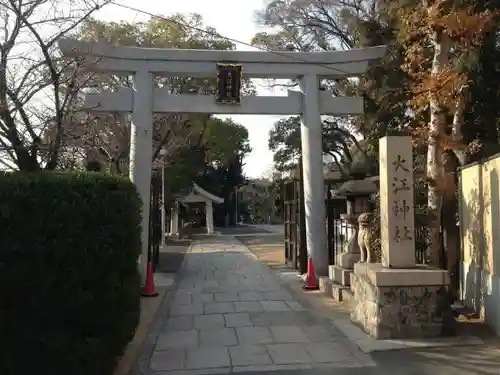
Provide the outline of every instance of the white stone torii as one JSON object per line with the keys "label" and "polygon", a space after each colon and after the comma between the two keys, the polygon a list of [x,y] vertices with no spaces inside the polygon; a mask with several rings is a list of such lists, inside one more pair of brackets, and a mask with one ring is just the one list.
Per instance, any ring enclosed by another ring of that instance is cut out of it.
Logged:
{"label": "white stone torii", "polygon": [[[324,224],[325,210],[323,196],[323,172],[321,114],[342,116],[363,114],[363,98],[345,97],[333,97],[331,93],[319,90],[319,79],[324,77],[339,78],[361,75],[367,71],[370,62],[382,58],[387,48],[382,46],[344,51],[320,52],[279,52],[206,50],[187,50],[115,46],[107,44],[85,42],[62,38],[58,45],[65,57],[86,57],[88,70],[113,74],[133,74],[133,87],[105,93],[87,95],[84,106],[87,110],[109,112],[132,112],[130,156],[130,177],[136,186],[143,202],[149,202],[151,173],[152,145],[152,116],[154,112],[167,113],[171,112],[225,114],[253,114],[302,115],[301,135],[307,250],[319,275],[327,275],[328,257]],[[272,97],[244,96],[240,105],[218,105],[213,95],[171,95],[164,89],[154,87],[153,76],[215,77],[217,72],[216,63],[235,62],[242,65],[243,73],[246,78],[299,78],[300,92],[289,91],[287,97]],[[142,246],[141,271],[144,277],[147,257],[149,205],[145,204],[142,209]]]}

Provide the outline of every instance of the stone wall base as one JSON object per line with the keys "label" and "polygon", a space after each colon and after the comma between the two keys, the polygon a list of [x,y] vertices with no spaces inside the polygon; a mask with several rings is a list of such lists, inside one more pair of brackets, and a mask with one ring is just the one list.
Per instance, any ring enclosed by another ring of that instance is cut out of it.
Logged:
{"label": "stone wall base", "polygon": [[361,257],[361,253],[350,253],[344,252],[339,254],[338,254],[336,258],[336,263],[340,268],[352,270],[355,263],[360,261]]}
{"label": "stone wall base", "polygon": [[449,281],[448,275],[446,271],[423,266],[410,269],[384,269],[380,263],[364,264],[357,263],[354,267],[354,272],[351,278],[351,288],[354,294],[353,310],[351,314],[351,319],[363,328],[366,333],[376,339],[413,338],[423,338],[436,337],[444,335],[452,321],[451,309],[449,304],[447,292]]}
{"label": "stone wall base", "polygon": [[334,265],[330,265],[329,268],[329,278],[335,283],[340,284],[338,285],[349,286],[350,284],[350,276],[353,271],[353,269],[347,269]]}

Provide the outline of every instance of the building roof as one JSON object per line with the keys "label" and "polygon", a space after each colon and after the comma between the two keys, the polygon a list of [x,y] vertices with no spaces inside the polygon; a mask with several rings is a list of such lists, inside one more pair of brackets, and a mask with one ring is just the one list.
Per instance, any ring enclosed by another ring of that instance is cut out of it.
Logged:
{"label": "building roof", "polygon": [[[197,184],[193,182],[193,186],[191,192],[187,195],[183,197],[180,199],[181,201],[194,202],[201,202],[207,199],[211,201],[219,204],[224,202],[224,198],[219,197],[209,192],[202,188]],[[200,196],[206,199],[200,199],[196,196]]]}

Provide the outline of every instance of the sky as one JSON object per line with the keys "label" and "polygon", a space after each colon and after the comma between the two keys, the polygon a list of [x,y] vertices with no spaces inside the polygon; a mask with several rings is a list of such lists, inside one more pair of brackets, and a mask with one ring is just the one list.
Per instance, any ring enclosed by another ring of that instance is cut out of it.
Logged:
{"label": "sky", "polygon": [[[200,14],[203,18],[205,25],[213,27],[223,36],[248,43],[256,33],[262,30],[255,21],[255,12],[264,8],[264,0],[239,0],[237,7],[234,0],[192,0],[172,1],[150,0],[116,0],[117,3],[136,8],[151,13],[163,16],[179,13],[185,14],[194,13]],[[281,116],[234,115],[230,117],[236,122],[245,126],[248,130],[250,143],[252,151],[245,161],[244,171],[247,177],[255,178],[269,173],[273,166],[272,154],[267,145],[269,132],[274,122],[281,118]],[[124,21],[131,22],[148,20],[149,16],[111,4],[104,7],[95,15],[98,19],[115,22]],[[277,89],[272,90],[265,87],[264,82],[257,82],[258,95],[287,95],[284,91]],[[245,45],[236,43],[238,50],[252,50],[253,48]]]}

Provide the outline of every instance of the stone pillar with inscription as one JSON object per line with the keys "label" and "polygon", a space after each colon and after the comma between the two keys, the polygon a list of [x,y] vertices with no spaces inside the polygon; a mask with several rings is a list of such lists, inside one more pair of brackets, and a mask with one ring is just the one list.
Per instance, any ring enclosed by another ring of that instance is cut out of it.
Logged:
{"label": "stone pillar with inscription", "polygon": [[415,231],[414,220],[413,164],[412,147],[411,137],[383,137],[379,143],[380,183],[380,213],[382,266],[390,268],[412,268],[416,264],[414,235]]}
{"label": "stone pillar with inscription", "polygon": [[381,250],[382,254],[382,263],[356,263],[351,278],[351,288],[354,294],[354,307],[350,318],[363,327],[366,332],[376,339],[434,337],[444,334],[451,320],[450,307],[448,303],[447,292],[449,281],[447,272],[424,265],[416,265],[415,242],[412,138],[405,136],[390,136],[379,140]]}

